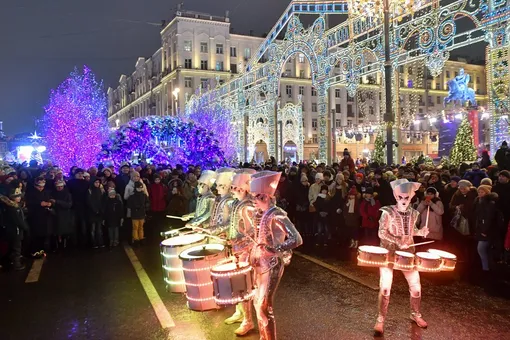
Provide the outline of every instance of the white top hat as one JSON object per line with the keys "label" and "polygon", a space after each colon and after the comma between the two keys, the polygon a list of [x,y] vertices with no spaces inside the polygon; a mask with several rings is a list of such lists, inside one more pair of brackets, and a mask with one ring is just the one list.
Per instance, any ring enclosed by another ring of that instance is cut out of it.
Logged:
{"label": "white top hat", "polygon": [[256,173],[256,171],[255,169],[247,168],[243,168],[239,169],[236,169],[235,172],[237,174],[247,174],[252,175]]}
{"label": "white top hat", "polygon": [[217,175],[216,182],[217,185],[222,184],[227,185],[229,188],[231,184],[235,173],[235,169],[231,168],[221,168],[216,171]]}
{"label": "white top hat", "polygon": [[394,192],[394,194],[398,195],[400,193],[410,194],[414,194],[414,192],[420,188],[421,184],[417,182],[410,182],[406,179],[397,179],[397,180],[390,182],[390,184]]}
{"label": "white top hat", "polygon": [[243,189],[243,190],[250,191],[250,183],[252,176],[251,174],[247,173],[239,173],[235,175],[232,182],[232,186]]}
{"label": "white top hat", "polygon": [[216,179],[217,175],[215,171],[207,170],[206,170],[202,172],[198,180],[199,183],[202,183],[208,185],[209,187],[213,185]]}
{"label": "white top hat", "polygon": [[270,196],[274,196],[276,190],[281,176],[281,172],[266,171],[262,171],[255,174],[251,176],[250,190],[252,194],[265,194]]}

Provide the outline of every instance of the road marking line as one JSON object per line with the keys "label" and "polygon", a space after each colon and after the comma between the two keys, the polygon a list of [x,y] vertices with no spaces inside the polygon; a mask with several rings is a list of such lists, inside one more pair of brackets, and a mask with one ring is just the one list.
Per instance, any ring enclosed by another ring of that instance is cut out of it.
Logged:
{"label": "road marking line", "polygon": [[163,329],[175,327],[175,324],[171,316],[156,290],[154,286],[132,248],[128,244],[124,245],[124,249],[129,259],[132,264],[144,290],[150,302]]}
{"label": "road marking line", "polygon": [[44,261],[44,257],[40,259],[35,259],[33,262],[30,270],[25,281],[25,283],[31,283],[38,282],[41,272]]}
{"label": "road marking line", "polygon": [[329,264],[315,258],[311,256],[294,251],[294,255],[295,254],[316,264],[327,269],[347,278],[358,283],[367,287],[373,290],[379,290],[379,287],[363,279],[357,277],[348,272],[343,270],[338,267]]}

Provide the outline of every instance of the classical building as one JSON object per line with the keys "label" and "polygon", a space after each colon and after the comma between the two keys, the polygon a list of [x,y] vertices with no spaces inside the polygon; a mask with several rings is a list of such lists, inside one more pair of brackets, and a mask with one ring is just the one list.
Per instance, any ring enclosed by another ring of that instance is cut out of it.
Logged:
{"label": "classical building", "polygon": [[[184,111],[186,100],[194,93],[216,87],[232,77],[247,63],[264,39],[260,37],[236,34],[232,31],[228,15],[221,17],[185,10],[179,7],[173,19],[161,29],[161,47],[149,58],[140,57],[136,62],[134,71],[129,76],[121,75],[117,89],[108,88],[109,111],[108,116],[110,126],[114,127],[136,118],[151,115],[176,115]],[[465,60],[447,61],[442,74],[435,78],[428,76],[423,62],[407,65],[396,72],[396,90],[398,111],[403,128],[398,130],[400,145],[399,155],[409,157],[424,154],[435,156],[438,152],[438,123],[452,112],[443,106],[444,98],[448,95],[447,81],[458,75],[462,67],[470,77],[469,87],[476,91],[478,104],[486,107],[487,101],[485,66],[470,64]],[[355,97],[349,96],[344,85],[329,88],[329,107],[334,117],[330,122],[330,135],[335,134],[337,156],[341,157],[344,148],[348,148],[354,157],[368,156],[374,146],[374,142],[382,115],[381,80],[379,76],[364,76]],[[281,109],[288,103],[302,105],[303,140],[304,144],[303,159],[317,158],[318,144],[318,114],[317,93],[311,84],[311,73],[310,64],[303,54],[297,53],[288,59],[283,68],[279,91],[279,102]],[[258,143],[254,151],[258,161],[269,157],[265,143]],[[295,159],[295,150],[292,146],[284,150],[288,157]],[[340,74],[338,66],[333,73]]]}

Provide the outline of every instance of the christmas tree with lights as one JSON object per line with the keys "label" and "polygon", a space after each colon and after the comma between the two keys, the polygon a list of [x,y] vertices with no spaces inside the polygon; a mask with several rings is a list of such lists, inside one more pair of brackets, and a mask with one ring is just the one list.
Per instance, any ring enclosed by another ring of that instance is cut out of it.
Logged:
{"label": "christmas tree with lights", "polygon": [[69,169],[74,165],[86,168],[96,164],[97,155],[101,150],[102,143],[108,138],[107,106],[107,99],[102,87],[102,82],[98,82],[90,69],[84,66],[82,71],[75,69],[66,80],[61,83],[58,88],[51,91],[48,104],[45,108],[44,125],[46,147],[50,159],[57,165],[65,170]]}
{"label": "christmas tree with lights", "polygon": [[372,155],[372,161],[376,162],[380,164],[385,163],[384,156],[385,147],[386,147],[383,137],[383,134],[380,130],[377,134],[374,145],[374,151]]}
{"label": "christmas tree with lights", "polygon": [[450,160],[451,164],[457,166],[464,162],[471,162],[476,160],[477,156],[476,152],[476,148],[474,144],[473,131],[468,119],[464,117],[457,132],[454,144],[450,152]]}

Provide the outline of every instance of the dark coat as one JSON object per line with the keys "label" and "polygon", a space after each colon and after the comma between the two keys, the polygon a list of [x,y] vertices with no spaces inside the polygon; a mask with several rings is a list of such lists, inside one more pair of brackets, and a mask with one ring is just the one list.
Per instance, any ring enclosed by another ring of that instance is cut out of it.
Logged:
{"label": "dark coat", "polygon": [[125,188],[130,181],[131,179],[129,174],[126,175],[122,173],[115,177],[115,181],[116,189],[117,193],[120,194],[121,197],[124,197]]}
{"label": "dark coat", "polygon": [[505,219],[506,225],[510,220],[510,183],[503,184],[498,182],[493,188],[493,192],[497,194],[498,198],[496,201],[496,207],[503,215]]}
{"label": "dark coat", "polygon": [[0,196],[1,208],[2,224],[5,229],[5,235],[8,242],[17,238],[23,239],[23,234],[29,230],[28,224],[26,222],[23,210],[17,203],[11,200],[4,196]]}
{"label": "dark coat", "polygon": [[58,235],[67,235],[74,234],[76,230],[75,230],[73,213],[72,209],[72,197],[66,187],[61,191],[56,190],[52,193],[51,198],[55,201],[53,208],[55,212],[54,221],[55,233]]}
{"label": "dark coat", "polygon": [[482,198],[477,197],[474,204],[475,216],[475,220],[476,222],[474,230],[474,235],[477,241],[488,241],[498,233],[496,232],[497,226],[497,211],[495,201],[495,195],[490,194]]}
{"label": "dark coat", "polygon": [[84,213],[87,209],[87,199],[89,184],[87,181],[74,178],[67,182],[67,187],[72,196],[73,208],[75,210]]}
{"label": "dark coat", "polygon": [[166,202],[168,190],[167,186],[161,183],[154,183],[149,185],[149,194],[151,206],[151,210],[155,212],[161,212],[165,210],[167,204]]}
{"label": "dark coat", "polygon": [[115,198],[105,197],[103,201],[103,206],[102,210],[103,212],[103,216],[106,226],[110,228],[121,227],[121,221],[124,216],[124,205],[121,197],[118,193]]}
{"label": "dark coat", "polygon": [[498,149],[494,157],[500,170],[510,170],[510,149],[506,148],[501,148],[499,149]]}
{"label": "dark coat", "polygon": [[469,180],[473,185],[473,186],[478,187],[480,184],[481,180],[488,177],[486,173],[480,169],[476,169],[476,170],[469,171],[464,174],[463,179]]}
{"label": "dark coat", "polygon": [[127,206],[131,211],[131,218],[137,220],[145,219],[146,213],[150,206],[150,203],[148,198],[143,191],[141,192],[135,191],[134,194],[129,197],[127,201]]}
{"label": "dark coat", "polygon": [[49,202],[51,198],[49,192],[45,190],[41,191],[35,189],[27,192],[25,197],[28,214],[27,218],[30,228],[31,236],[40,237],[45,237],[50,235],[52,231],[51,221],[52,217],[51,209],[47,207],[42,207],[41,204],[43,202]]}
{"label": "dark coat", "polygon": [[471,234],[474,232],[475,219],[474,204],[476,198],[478,194],[476,188],[472,187],[465,196],[458,189],[453,196],[449,206],[451,212],[455,214],[455,208],[460,205],[462,205],[461,211],[461,215],[468,220]]}
{"label": "dark coat", "polygon": [[182,195],[176,194],[177,195],[172,195],[172,197],[168,205],[167,210],[168,214],[170,215],[177,216],[181,216],[187,213],[188,205],[186,198]]}
{"label": "dark coat", "polygon": [[88,219],[90,223],[99,223],[103,221],[102,214],[102,207],[103,193],[101,189],[96,187],[92,184],[88,192],[87,200],[88,214]]}
{"label": "dark coat", "polygon": [[375,194],[375,191],[378,195],[377,197],[382,207],[386,206],[393,205],[397,204],[393,194],[393,191],[389,182],[382,178],[381,178],[377,180],[378,186],[377,184],[373,186],[374,192]]}
{"label": "dark coat", "polygon": [[346,226],[351,228],[355,227],[359,227],[361,222],[360,211],[360,199],[356,197],[355,202],[354,211],[353,213],[349,213],[349,208],[347,205],[349,201],[349,197],[346,197],[344,207],[341,209],[344,211],[342,211]]}

